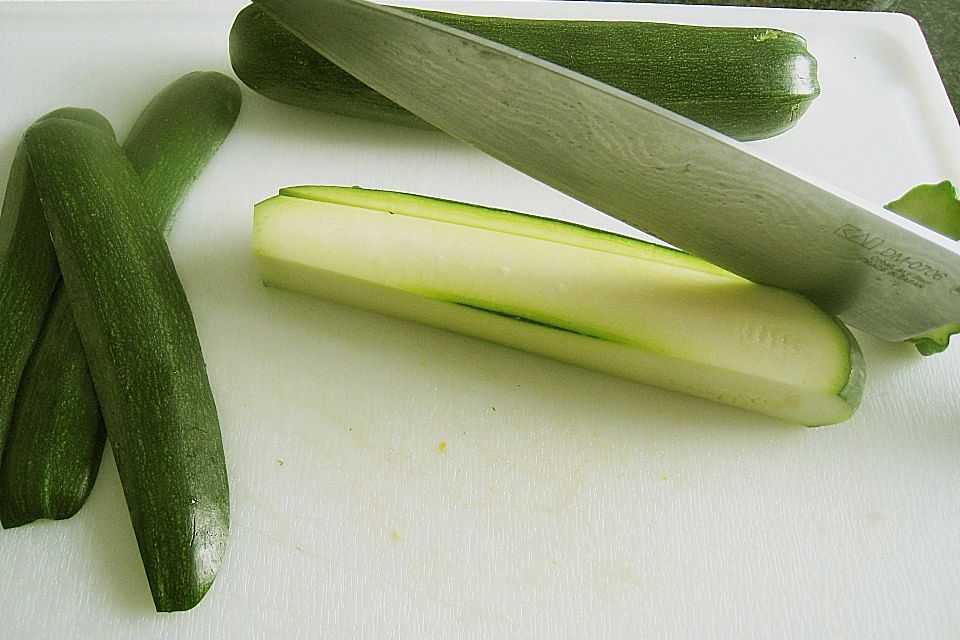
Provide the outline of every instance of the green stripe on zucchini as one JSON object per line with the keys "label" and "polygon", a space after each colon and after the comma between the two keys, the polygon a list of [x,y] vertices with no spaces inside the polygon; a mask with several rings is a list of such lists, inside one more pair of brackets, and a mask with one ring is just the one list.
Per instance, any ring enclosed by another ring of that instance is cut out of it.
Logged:
{"label": "green stripe on zucchini", "polygon": [[[650,101],[740,140],[766,139],[792,128],[819,93],[817,65],[802,36],[774,29],[697,26],[646,22],[543,20],[473,16],[418,10],[409,11],[515,48],[576,71]],[[238,77],[253,90],[273,100],[320,111],[414,127],[426,127],[430,125],[358,81],[292,35],[254,5],[244,8],[235,19],[230,36],[231,63]]]}
{"label": "green stripe on zucchini", "polygon": [[831,424],[849,418],[858,406],[863,384],[863,361],[857,343],[843,325],[799,294],[754,284],[686,254],[641,241],[562,222],[413,195],[340,187],[293,187],[254,207],[254,248],[265,284],[318,296],[415,321],[645,383],[688,393],[805,425]]}

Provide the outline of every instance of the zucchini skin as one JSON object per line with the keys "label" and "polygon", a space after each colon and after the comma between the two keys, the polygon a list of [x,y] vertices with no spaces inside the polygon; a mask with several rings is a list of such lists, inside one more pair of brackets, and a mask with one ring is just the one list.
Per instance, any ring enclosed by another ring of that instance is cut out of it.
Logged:
{"label": "zucchini skin", "polygon": [[[0,522],[7,529],[41,519],[57,520],[72,517],[86,501],[99,469],[106,434],[81,343],[66,296],[55,295],[45,324],[56,326],[43,331],[21,381],[8,441],[0,469]],[[153,202],[143,223],[169,229],[187,191],[230,133],[239,113],[242,98],[237,83],[223,74],[211,71],[186,73],[162,90],[144,109],[124,142],[124,151],[140,177],[145,200]]]}
{"label": "zucchini skin", "polygon": [[117,143],[93,127],[63,119],[50,119],[32,126],[25,135],[27,152],[69,298],[100,403],[144,565],[157,611],[181,611],[195,606],[211,586],[224,556],[229,532],[229,490],[218,418],[191,312],[160,229],[143,223],[147,214],[139,178]]}
{"label": "zucchini skin", "polygon": [[[888,9],[894,4],[895,0],[685,0],[684,4],[735,6],[752,6],[825,10],[862,11],[882,11]],[[630,1],[650,1],[658,3],[675,3],[675,0],[626,0]]]}
{"label": "zucchini skin", "polygon": [[[17,393],[23,372],[42,328],[49,304],[60,275],[57,259],[44,222],[41,204],[22,140],[16,150],[0,215],[0,364],[0,451],[4,447],[10,428]],[[112,136],[114,130],[103,116],[89,109],[65,108],[46,114],[39,121],[51,118],[67,118],[79,120],[102,129]]]}
{"label": "zucchini skin", "polygon": [[[411,12],[522,50],[636,95],[742,141],[772,137],[791,128],[819,94],[816,60],[808,51],[803,37],[773,29],[693,26],[662,23],[541,20],[473,16],[418,10]],[[429,124],[361,83],[285,30],[257,6],[250,5],[238,13],[230,33],[230,57],[235,73],[248,87],[270,99],[301,107],[411,127],[432,128]]]}
{"label": "zucchini skin", "polygon": [[0,521],[6,529],[21,526],[39,519],[59,520],[71,517],[84,504],[95,482],[105,444],[106,434],[91,377],[83,354],[71,309],[62,286],[58,286],[37,344],[26,367],[0,469]]}
{"label": "zucchini skin", "polygon": [[141,179],[143,192],[155,224],[166,232],[174,222],[176,213],[190,188],[219,149],[232,129],[238,117],[242,102],[241,92],[237,82],[221,73],[212,71],[196,71],[180,77],[158,94],[145,108],[124,141],[123,150]]}

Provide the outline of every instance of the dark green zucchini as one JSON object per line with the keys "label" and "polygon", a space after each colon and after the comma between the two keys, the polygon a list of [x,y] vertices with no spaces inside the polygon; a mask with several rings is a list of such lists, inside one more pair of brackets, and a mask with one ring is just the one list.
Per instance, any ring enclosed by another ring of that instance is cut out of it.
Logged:
{"label": "dark green zucchini", "polygon": [[[860,11],[882,11],[891,7],[896,0],[682,0],[681,4],[767,7],[829,10]],[[676,4],[678,0],[625,0],[631,2],[645,2],[668,3]]]}
{"label": "dark green zucchini", "polygon": [[[600,80],[743,141],[771,137],[791,128],[819,93],[816,59],[808,52],[805,40],[798,35],[774,29],[694,26],[643,22],[538,20],[472,16],[417,10],[413,12],[518,49]],[[364,85],[292,35],[256,6],[250,5],[237,14],[230,35],[230,57],[236,75],[253,90],[273,100],[302,107],[407,126],[426,127],[430,125]]]}
{"label": "dark green zucchini", "polygon": [[[8,441],[0,468],[0,521],[7,529],[41,519],[64,519],[72,516],[81,508],[94,484],[106,435],[81,343],[66,296],[56,295],[45,325],[21,382]],[[187,191],[229,134],[238,116],[242,97],[235,81],[218,72],[193,72],[176,80],[153,99],[138,118],[124,144],[124,150],[140,177],[145,198],[151,202],[144,224],[168,229]]]}
{"label": "dark green zucchini", "polygon": [[160,229],[144,222],[150,217],[138,176],[117,142],[92,126],[63,119],[49,119],[32,126],[25,135],[25,146],[79,333],[108,431],[144,566],[158,611],[186,610],[196,605],[211,586],[225,553],[229,528],[229,492],[218,418],[191,312]]}
{"label": "dark green zucchini", "polygon": [[241,107],[241,91],[235,81],[220,72],[191,72],[173,82],[149,103],[133,126],[123,145],[124,152],[140,177],[154,224],[167,231],[185,195],[220,147],[235,124]]}
{"label": "dark green zucchini", "polygon": [[[60,276],[54,249],[50,241],[43,218],[41,205],[22,141],[15,154],[0,215],[0,451],[6,441],[14,409],[16,396],[23,372],[43,325],[53,293]],[[66,108],[54,111],[41,118],[72,118],[99,127],[113,135],[112,127],[99,113],[85,109]]]}
{"label": "dark green zucchini", "polygon": [[0,470],[0,521],[5,528],[20,526],[41,519],[64,519],[73,516],[85,502],[93,486],[99,467],[106,437],[94,388],[80,344],[71,309],[62,286],[58,286],[38,341],[25,369]]}

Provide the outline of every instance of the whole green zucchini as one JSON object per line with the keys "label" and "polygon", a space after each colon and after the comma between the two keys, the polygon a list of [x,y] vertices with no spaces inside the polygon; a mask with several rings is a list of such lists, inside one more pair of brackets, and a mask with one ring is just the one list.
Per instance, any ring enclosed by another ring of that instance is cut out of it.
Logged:
{"label": "whole green zucchini", "polygon": [[[41,519],[65,519],[80,510],[95,482],[106,435],[86,361],[66,296],[55,295],[43,329],[22,379],[0,471],[0,522],[6,529]],[[144,224],[168,229],[187,191],[229,134],[238,116],[242,97],[236,82],[219,72],[192,72],[174,81],[150,102],[135,123],[124,144],[124,151],[140,177],[145,198],[150,202]]]}
{"label": "whole green zucchini", "polygon": [[[0,452],[4,447],[14,410],[16,396],[23,372],[38,337],[60,274],[55,253],[47,232],[40,202],[22,140],[15,153],[0,216],[0,364]],[[54,111],[40,118],[71,118],[91,124],[113,135],[112,127],[102,115],[87,109],[66,108]]]}
{"label": "whole green zucchini", "polygon": [[[473,16],[418,10],[412,12],[501,43],[571,69],[655,103],[742,141],[772,137],[792,127],[819,93],[816,62],[801,36],[775,29],[698,26],[643,22],[544,20]],[[430,127],[426,122],[364,85],[291,34],[253,4],[237,14],[230,35],[230,57],[236,75],[253,90],[273,100],[302,107],[412,127]]]}
{"label": "whole green zucchini", "polygon": [[[858,11],[882,11],[891,7],[898,0],[682,0],[681,4],[735,6],[771,7],[804,9]],[[676,4],[678,0],[625,0],[631,2],[651,2]]]}
{"label": "whole green zucchini", "polygon": [[151,219],[137,173],[115,140],[92,126],[63,119],[49,119],[32,126],[25,135],[26,150],[75,319],[108,432],[140,552],[158,612],[192,608],[210,588],[225,554],[229,528],[229,492],[218,418],[190,308],[160,229],[144,221]]}

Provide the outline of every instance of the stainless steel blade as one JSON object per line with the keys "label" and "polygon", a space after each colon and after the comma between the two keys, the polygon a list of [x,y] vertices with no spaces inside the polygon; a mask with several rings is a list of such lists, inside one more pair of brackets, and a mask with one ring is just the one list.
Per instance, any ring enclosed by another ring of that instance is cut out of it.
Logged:
{"label": "stainless steel blade", "polygon": [[954,242],[872,204],[769,160],[753,149],[648,102],[558,66],[488,40],[392,8],[360,0],[254,0],[278,22],[348,72],[438,128],[582,202],[750,280],[800,291],[850,324],[888,340],[904,340],[948,324],[960,323],[960,252]]}

